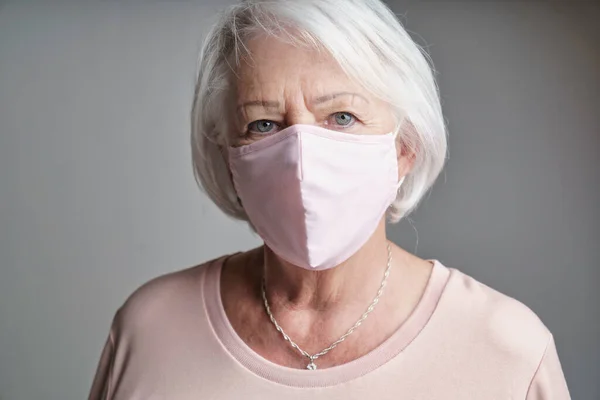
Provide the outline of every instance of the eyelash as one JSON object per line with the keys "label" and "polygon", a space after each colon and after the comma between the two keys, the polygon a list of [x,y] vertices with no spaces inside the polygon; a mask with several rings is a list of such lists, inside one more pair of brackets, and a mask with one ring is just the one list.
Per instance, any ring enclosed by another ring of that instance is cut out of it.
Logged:
{"label": "eyelash", "polygon": [[[259,132],[255,127],[253,130],[253,126],[261,122],[268,122],[278,126],[280,123],[270,120],[262,119],[254,121],[247,125],[247,129],[246,134],[251,134],[255,133],[259,135],[267,135],[273,132]],[[353,120],[350,124],[344,126],[338,125],[345,129],[352,126],[357,122],[360,122],[359,118],[354,114],[350,112],[343,111],[333,113],[328,116],[328,120],[333,117],[334,119],[336,115],[342,114],[346,114],[350,115]]]}

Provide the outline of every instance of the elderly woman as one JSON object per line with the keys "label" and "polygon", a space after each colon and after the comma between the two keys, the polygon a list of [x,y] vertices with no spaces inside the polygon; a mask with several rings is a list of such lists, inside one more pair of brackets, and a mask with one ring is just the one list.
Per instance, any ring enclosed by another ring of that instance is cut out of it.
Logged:
{"label": "elderly woman", "polygon": [[248,222],[265,243],[260,248],[227,256],[152,280],[136,291],[116,313],[91,391],[90,399],[558,399],[569,397],[552,336],[532,310],[436,260],[422,260],[387,240],[384,221],[396,222],[413,210],[442,169],[446,153],[446,134],[436,85],[427,59],[389,9],[378,0],[249,0],[230,8],[211,31],[203,48],[193,108],[192,138],[195,173],[210,198],[228,215]]}

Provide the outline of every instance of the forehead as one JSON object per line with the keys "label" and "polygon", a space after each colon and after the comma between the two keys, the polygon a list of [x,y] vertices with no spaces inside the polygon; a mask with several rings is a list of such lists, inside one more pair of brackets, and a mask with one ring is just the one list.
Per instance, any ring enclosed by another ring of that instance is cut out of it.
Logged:
{"label": "forehead", "polygon": [[238,97],[245,98],[256,96],[263,97],[267,95],[280,97],[298,90],[309,92],[312,97],[338,91],[349,91],[361,93],[367,96],[367,91],[360,85],[348,77],[336,60],[326,50],[313,47],[287,43],[272,36],[261,34],[249,40],[246,44],[249,54],[241,58],[237,73]]}

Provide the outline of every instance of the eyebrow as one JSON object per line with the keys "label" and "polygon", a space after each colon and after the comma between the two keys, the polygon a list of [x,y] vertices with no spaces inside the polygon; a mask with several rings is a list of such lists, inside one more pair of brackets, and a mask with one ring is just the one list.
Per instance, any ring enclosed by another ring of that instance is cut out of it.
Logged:
{"label": "eyebrow", "polygon": [[315,99],[315,100],[311,103],[316,105],[331,101],[339,97],[347,96],[358,97],[365,101],[367,103],[369,103],[368,99],[362,95],[358,93],[348,92],[339,92],[337,93],[330,94],[322,96],[321,96]]}
{"label": "eyebrow", "polygon": [[[339,97],[348,96],[355,96],[360,98],[367,103],[369,103],[368,99],[362,95],[358,93],[348,92],[338,92],[317,97],[312,102],[313,105],[319,105],[333,100]],[[246,102],[237,106],[238,111],[243,108],[250,107],[260,107],[270,109],[280,109],[280,102],[276,101],[258,100],[254,100]]]}
{"label": "eyebrow", "polygon": [[276,109],[280,107],[280,102],[276,101],[254,100],[253,101],[249,101],[242,104],[238,105],[237,109],[239,110],[243,108],[252,106],[257,107],[257,106],[265,108],[276,108]]}

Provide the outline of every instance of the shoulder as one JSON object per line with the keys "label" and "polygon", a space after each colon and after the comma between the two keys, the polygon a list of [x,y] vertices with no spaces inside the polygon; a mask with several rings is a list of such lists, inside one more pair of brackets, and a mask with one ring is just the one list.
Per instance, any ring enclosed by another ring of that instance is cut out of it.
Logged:
{"label": "shoulder", "polygon": [[154,326],[159,326],[164,324],[180,315],[185,314],[187,309],[192,308],[196,310],[201,303],[201,297],[202,283],[207,270],[220,265],[228,256],[223,256],[195,266],[162,275],[152,279],[139,287],[130,295],[116,313],[113,322],[113,334],[120,336],[143,329],[145,330]]}
{"label": "shoulder", "polygon": [[445,315],[456,329],[462,329],[473,347],[499,355],[514,362],[526,365],[530,368],[536,368],[552,338],[550,331],[533,311],[521,302],[498,291],[455,269],[450,269],[451,273],[439,305]]}
{"label": "shoulder", "polygon": [[510,328],[511,333],[517,329],[521,332],[518,336],[536,336],[547,337],[549,331],[537,315],[527,306],[521,302],[494,289],[466,274],[456,269],[451,269],[451,277],[448,283],[448,290],[454,298],[462,303],[461,307],[486,324],[491,331],[503,331]]}

